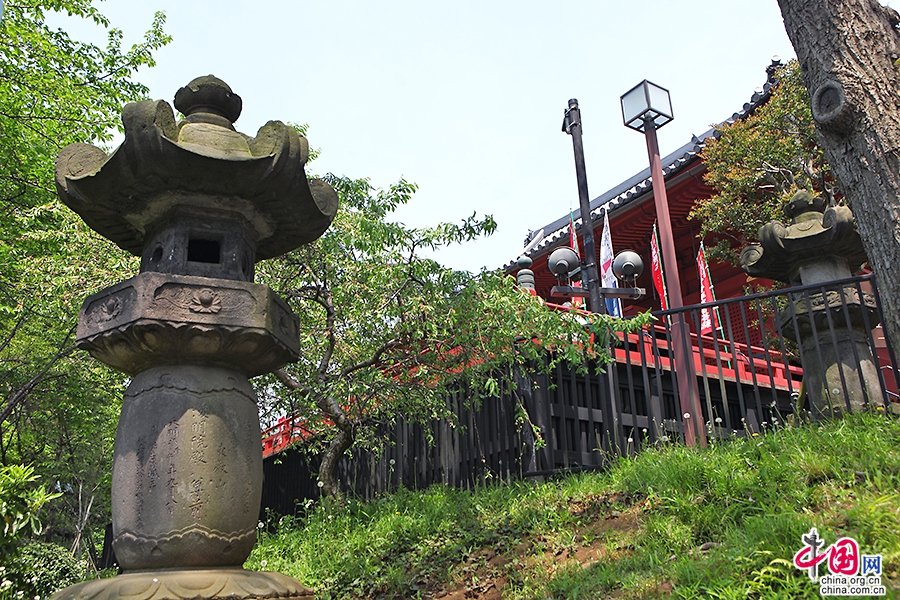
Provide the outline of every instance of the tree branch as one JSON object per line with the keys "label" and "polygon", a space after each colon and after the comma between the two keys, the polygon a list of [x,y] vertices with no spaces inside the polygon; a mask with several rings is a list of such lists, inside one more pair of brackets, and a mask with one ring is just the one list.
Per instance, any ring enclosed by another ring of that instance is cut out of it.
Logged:
{"label": "tree branch", "polygon": [[312,390],[300,383],[300,381],[290,374],[286,372],[283,368],[281,368],[273,372],[273,373],[279,381],[289,389],[300,393],[306,396],[312,396]]}
{"label": "tree branch", "polygon": [[12,340],[21,327],[24,325],[26,315],[22,314],[17,321],[15,325],[10,333],[6,338],[0,345],[0,353],[4,350]]}
{"label": "tree branch", "polygon": [[356,371],[376,365],[380,363],[382,355],[389,350],[401,346],[400,342],[397,340],[389,340],[381,345],[369,359],[344,368],[339,375],[342,377],[346,377]]}
{"label": "tree branch", "polygon": [[315,300],[326,310],[326,325],[325,330],[327,343],[317,371],[317,378],[320,383],[325,383],[326,375],[332,359],[336,342],[334,330],[336,315],[333,303],[333,297],[329,289],[322,287],[320,290],[320,294]]}
{"label": "tree branch", "polygon": [[22,402],[24,401],[34,388],[44,377],[49,369],[60,359],[70,354],[75,350],[75,346],[72,345],[59,352],[48,361],[40,371],[36,374],[23,386],[17,390],[11,395],[0,413],[0,425],[4,422],[12,411]]}
{"label": "tree branch", "polygon": [[290,390],[299,392],[309,399],[313,400],[319,409],[334,421],[341,430],[352,431],[353,427],[352,422],[338,403],[324,391],[319,392],[302,384],[298,380],[283,369],[278,369],[274,373],[277,378]]}

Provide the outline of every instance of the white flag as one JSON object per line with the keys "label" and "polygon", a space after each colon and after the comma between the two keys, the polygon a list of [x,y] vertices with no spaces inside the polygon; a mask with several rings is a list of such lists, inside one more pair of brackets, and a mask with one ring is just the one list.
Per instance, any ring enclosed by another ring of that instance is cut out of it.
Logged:
{"label": "white flag", "polygon": [[[601,239],[600,248],[600,272],[602,287],[608,287],[612,288],[617,287],[617,281],[612,271],[612,262],[614,256],[609,224],[608,211],[604,211],[604,227]],[[606,299],[607,313],[612,316],[622,317],[621,299]]]}

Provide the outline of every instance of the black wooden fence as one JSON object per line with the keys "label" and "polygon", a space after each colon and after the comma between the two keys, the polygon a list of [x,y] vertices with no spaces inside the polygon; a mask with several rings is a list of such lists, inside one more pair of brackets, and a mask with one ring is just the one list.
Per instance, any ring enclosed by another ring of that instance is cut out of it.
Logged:
{"label": "black wooden fence", "polygon": [[[804,401],[812,372],[826,372],[825,390],[842,399],[855,387],[863,388],[868,409],[898,413],[900,378],[893,349],[878,324],[882,317],[875,279],[871,274],[822,285],[797,287],[656,313],[656,324],[634,334],[620,334],[614,353],[616,360],[602,373],[593,364],[585,374],[560,366],[547,375],[537,370],[516,372],[517,388],[473,406],[463,389],[448,398],[449,407],[459,419],[456,427],[439,420],[425,426],[401,420],[382,432],[386,444],[379,456],[357,450],[340,464],[339,477],[345,490],[365,498],[402,486],[415,489],[437,483],[466,488],[491,482],[603,467],[611,456],[634,453],[649,445],[684,441],[684,416],[675,369],[689,373],[691,401],[702,415],[700,423],[708,440],[750,435],[793,419],[816,419],[816,415]],[[294,447],[264,461],[263,508],[282,514],[293,512],[296,503],[319,496],[315,475],[319,463]],[[676,365],[673,357],[674,339],[669,317],[679,311],[690,325],[691,364]],[[716,314],[719,327],[715,332],[698,335],[704,315]],[[836,353],[857,369],[829,372],[827,366]],[[797,339],[814,339],[814,349],[801,352]],[[865,377],[878,378],[877,385],[866,384]]]}

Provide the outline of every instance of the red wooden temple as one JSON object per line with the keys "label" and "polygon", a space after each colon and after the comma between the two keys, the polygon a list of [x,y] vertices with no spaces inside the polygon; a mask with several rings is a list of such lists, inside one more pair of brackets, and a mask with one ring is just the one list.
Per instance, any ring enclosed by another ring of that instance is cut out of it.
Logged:
{"label": "red wooden temple", "polygon": [[[748,314],[748,305],[741,302],[726,302],[721,305],[721,321],[735,324],[729,336],[697,335],[696,321],[692,325],[693,369],[709,403],[728,403],[726,396],[752,388],[757,396],[764,393],[781,398],[797,397],[801,389],[804,369],[783,352],[762,341],[772,317]],[[704,142],[717,132],[714,128],[662,158],[670,216],[685,307],[700,304],[700,287],[696,259],[700,246],[699,223],[687,217],[697,201],[711,197],[716,192],[704,182],[705,167],[701,155]],[[604,215],[608,210],[612,242],[615,251],[630,249],[640,254],[649,266],[650,242],[656,215],[649,167],[595,198],[590,203],[596,238],[599,243]],[[620,335],[621,345],[614,350],[617,367],[622,373],[655,370],[659,381],[674,369],[670,344],[664,325],[658,325],[638,334]],[[536,294],[552,306],[563,301],[551,297],[551,288],[558,283],[547,266],[549,253],[570,241],[570,216],[566,215],[536,230],[542,239],[531,243],[527,256],[532,259]],[[720,262],[709,262],[710,274],[718,300],[736,299],[758,289],[770,289],[772,281],[748,277],[738,266]],[[263,452],[266,457],[279,452],[305,435],[302,424],[288,417],[263,432]],[[628,317],[647,311],[659,311],[661,307],[648,267],[635,284],[648,292],[641,300],[623,300],[624,315]],[[763,89],[725,123],[743,119],[768,100],[773,85],[774,61]],[[885,350],[884,335],[879,326],[872,335],[882,365],[892,365]],[[893,400],[898,398],[895,377],[885,377],[886,387]],[[584,248],[580,210],[574,216],[580,249]],[[520,268],[514,261],[503,267],[513,276]],[[710,388],[722,389],[716,401],[716,392]],[[747,327],[755,319],[757,324]]]}
{"label": "red wooden temple", "polygon": [[[791,365],[787,357],[764,347],[772,324],[770,314],[766,326],[735,328],[727,344],[717,334],[698,336],[696,323],[691,324],[694,372],[705,379],[711,370],[710,377],[797,392],[803,377],[802,367]],[[700,283],[696,259],[700,246],[699,223],[688,217],[697,201],[712,197],[716,192],[703,181],[706,170],[701,154],[705,141],[716,134],[716,128],[712,128],[662,159],[675,251],[685,307],[700,304]],[[649,167],[592,200],[590,216],[598,243],[602,232],[604,213],[608,212],[612,243],[616,252],[627,249],[638,252],[649,265],[651,237],[656,216]],[[547,265],[549,255],[556,248],[570,244],[570,216],[565,215],[554,221],[529,233],[527,256],[532,259],[536,294],[551,304],[564,301],[550,296],[550,289],[558,283]],[[772,288],[772,280],[751,278],[738,266],[715,261],[709,263],[710,276],[718,300],[743,297],[749,293]],[[649,267],[635,284],[647,290],[647,295],[639,300],[622,300],[625,317],[648,311],[661,311],[661,303],[653,284]],[[762,90],[754,93],[750,101],[722,124],[730,123],[747,117],[770,98],[777,61],[767,69],[768,78]],[[722,305],[720,318],[735,323],[748,322],[747,307],[744,303],[733,302]],[[884,333],[879,325],[872,333],[873,344],[883,369],[890,370],[892,362],[886,348]],[[655,366],[670,371],[672,364],[661,328],[656,326],[654,336],[662,346],[656,348]],[[615,357],[619,364],[635,364],[637,353],[619,348]],[[893,402],[899,400],[896,377],[885,377],[885,386]],[[574,213],[579,249],[584,250],[581,210]],[[512,275],[520,268],[514,261],[504,267]],[[715,240],[710,237],[705,240],[709,246]],[[663,265],[667,272],[672,265]]]}

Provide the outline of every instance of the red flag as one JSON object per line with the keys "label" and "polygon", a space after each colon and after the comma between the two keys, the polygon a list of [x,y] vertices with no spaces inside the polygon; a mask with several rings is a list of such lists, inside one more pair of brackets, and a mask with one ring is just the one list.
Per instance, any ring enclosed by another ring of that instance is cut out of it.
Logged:
{"label": "red flag", "polygon": [[[708,267],[702,242],[697,257],[697,265],[699,274],[700,292],[700,304],[714,302],[715,299]],[[707,308],[701,310],[700,315],[700,331],[701,335],[708,334],[719,327],[717,316],[714,310]]]}
{"label": "red flag", "polygon": [[[570,246],[575,252],[580,260],[580,253],[576,231],[573,212],[570,209]],[[574,297],[571,301],[572,306],[575,308],[581,308],[584,303],[584,299],[580,297]],[[572,282],[572,287],[580,288],[582,285],[581,281]]]}
{"label": "red flag", "polygon": [[665,281],[659,254],[656,224],[654,223],[651,241],[651,266],[653,283],[661,302],[661,306],[662,310],[668,310],[668,302],[665,287]]}

